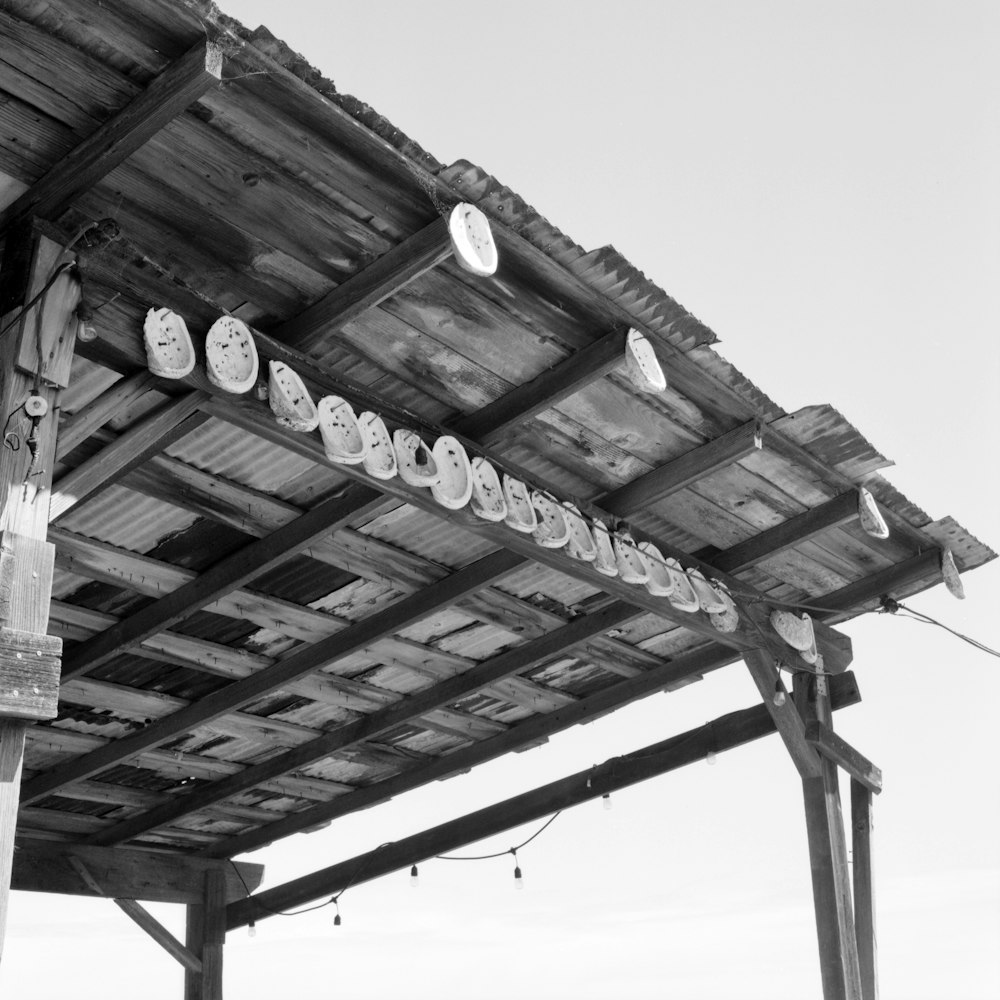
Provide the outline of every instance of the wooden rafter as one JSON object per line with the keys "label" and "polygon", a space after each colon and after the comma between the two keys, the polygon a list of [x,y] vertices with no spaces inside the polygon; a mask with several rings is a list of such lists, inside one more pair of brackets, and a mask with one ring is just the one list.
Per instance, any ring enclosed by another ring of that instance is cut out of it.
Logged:
{"label": "wooden rafter", "polygon": [[80,195],[94,186],[177,116],[221,80],[223,60],[221,48],[211,42],[201,41],[168,67],[125,107],[72,150],[0,215],[0,233],[23,218],[33,215],[43,218],[55,218]]}
{"label": "wooden rafter", "polygon": [[309,352],[325,336],[359,317],[369,309],[393,295],[408,283],[451,256],[452,252],[446,219],[441,216],[391,249],[295,317],[281,324],[271,333],[275,338],[305,353]]}
{"label": "wooden rafter", "polygon": [[131,839],[141,833],[275,777],[310,764],[356,744],[378,737],[429,712],[455,702],[481,689],[486,685],[526,669],[555,654],[566,652],[579,643],[610,629],[638,613],[632,606],[618,603],[591,615],[579,617],[553,632],[493,657],[458,675],[408,697],[401,702],[337,728],[307,743],[232,776],[95,835],[88,842],[107,845]]}
{"label": "wooden rafter", "polygon": [[822,756],[836,764],[848,773],[852,779],[878,795],[882,790],[882,771],[830,728],[817,720],[812,720],[805,727],[805,738]]}
{"label": "wooden rafter", "polygon": [[[232,930],[286,909],[341,891],[349,883],[358,884],[514,827],[701,760],[710,752],[723,752],[768,735],[775,730],[770,716],[760,705],[727,714],[703,726],[540,787],[301,878],[249,898],[231,903],[227,909],[227,929]],[[850,676],[837,679],[835,708],[844,707],[860,699]]]}
{"label": "wooden rafter", "polygon": [[389,608],[287,657],[194,703],[130,736],[107,745],[27,782],[22,788],[22,800],[26,804],[37,800],[74,781],[81,780],[242,707],[264,694],[299,679],[408,625],[425,617],[437,608],[448,606],[465,594],[488,585],[520,564],[518,557],[504,550],[499,550],[456,572],[442,581],[396,603]]}

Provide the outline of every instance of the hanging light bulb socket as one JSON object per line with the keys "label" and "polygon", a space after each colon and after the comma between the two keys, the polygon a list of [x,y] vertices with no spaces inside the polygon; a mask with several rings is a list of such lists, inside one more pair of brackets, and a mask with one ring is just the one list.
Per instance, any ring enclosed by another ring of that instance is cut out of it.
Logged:
{"label": "hanging light bulb socket", "polygon": [[786,703],[787,697],[780,678],[780,675],[775,684],[775,690],[771,700],[776,707],[781,707]]}
{"label": "hanging light bulb socket", "polygon": [[410,886],[416,889],[419,885],[419,875],[418,866],[414,864],[410,870]]}
{"label": "hanging light bulb socket", "polygon": [[253,939],[256,935],[256,929],[255,922],[252,917],[249,921],[247,926],[248,930],[248,936]]}
{"label": "hanging light bulb socket", "polygon": [[602,796],[602,801],[604,810],[610,811],[612,808],[612,801],[610,793],[604,793]]}
{"label": "hanging light bulb socket", "polygon": [[715,751],[709,750],[705,755],[705,762],[707,765],[714,766],[717,760],[717,755]]}

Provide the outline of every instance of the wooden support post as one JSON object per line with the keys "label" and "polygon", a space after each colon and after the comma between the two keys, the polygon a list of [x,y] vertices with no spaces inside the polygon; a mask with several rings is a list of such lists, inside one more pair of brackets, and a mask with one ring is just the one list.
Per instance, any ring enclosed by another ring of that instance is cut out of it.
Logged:
{"label": "wooden support post", "polygon": [[877,939],[875,909],[872,854],[872,790],[857,780],[851,781],[853,871],[853,879],[856,931],[863,1000],[878,1000],[877,953]]}
{"label": "wooden support post", "polygon": [[185,1000],[222,1000],[223,947],[225,938],[227,917],[224,878],[221,872],[211,871],[206,874],[203,901],[199,904],[190,904],[187,909],[187,923],[186,948],[201,962],[201,972],[187,970],[185,974]]}
{"label": "wooden support post", "polygon": [[0,418],[5,423],[0,447],[0,956],[4,941],[26,727],[32,721],[56,716],[61,643],[46,636],[55,549],[45,541],[57,423],[58,385],[64,383],[72,353],[76,291],[60,269],[61,248],[39,235],[27,221],[8,232],[0,278]]}
{"label": "wooden support post", "polygon": [[[859,963],[849,876],[846,841],[840,798],[837,765],[828,759],[821,759],[821,775],[802,779],[824,1000],[862,1000]],[[833,724],[829,696],[829,678],[821,674],[812,678],[799,673],[795,689],[795,702],[808,723],[818,721],[829,727]]]}

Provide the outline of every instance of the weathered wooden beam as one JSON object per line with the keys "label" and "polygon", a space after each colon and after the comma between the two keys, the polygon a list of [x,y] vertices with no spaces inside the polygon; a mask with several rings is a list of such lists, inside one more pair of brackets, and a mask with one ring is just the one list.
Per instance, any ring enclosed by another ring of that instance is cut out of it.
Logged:
{"label": "weathered wooden beam", "polygon": [[[4,944],[26,726],[29,719],[51,718],[56,715],[59,641],[45,639],[54,563],[54,548],[45,541],[60,389],[47,383],[46,357],[26,347],[58,342],[73,308],[72,300],[56,290],[50,280],[60,267],[61,254],[59,246],[39,235],[29,220],[7,232],[0,276],[0,401],[0,413],[6,414],[5,447],[0,448],[0,617],[5,648],[0,663],[0,688],[4,693],[0,710],[0,957]],[[69,352],[61,355],[60,366],[63,370],[72,356],[71,343]],[[32,309],[24,309],[36,296],[39,300]],[[21,446],[16,449],[9,443],[16,439]]]}
{"label": "weathered wooden beam", "polygon": [[517,387],[473,413],[452,422],[452,428],[462,435],[485,445],[495,443],[515,425],[526,421],[570,396],[622,364],[624,360],[626,332],[617,330],[578,351],[529,382]]}
{"label": "weathered wooden beam", "polygon": [[825,531],[852,521],[858,517],[858,498],[856,490],[841,494],[833,499],[787,520],[723,551],[706,557],[712,565],[726,572],[733,572],[753,566],[787,549],[804,542]]}
{"label": "weathered wooden beam", "polygon": [[872,848],[873,825],[872,814],[872,790],[862,783],[852,779],[851,786],[852,828],[852,863],[855,921],[863,1000],[878,1000],[879,992],[878,986],[877,937]]}
{"label": "weathered wooden beam", "polygon": [[373,739],[429,712],[453,703],[481,689],[487,684],[526,669],[549,657],[558,654],[639,614],[633,606],[617,603],[591,615],[581,616],[553,632],[491,658],[460,674],[406,698],[400,702],[330,731],[311,741],[209,786],[199,789],[90,837],[90,843],[105,844],[121,843],[151,829],[243,791],[264,781],[303,767],[356,744]]}
{"label": "weathered wooden beam", "polygon": [[293,653],[270,666],[209,695],[181,710],[133,734],[32,779],[22,787],[22,802],[31,803],[74,781],[81,780],[242,707],[267,692],[284,686],[411,624],[508,574],[522,564],[520,558],[504,549],[485,557],[418,593],[404,599],[388,608],[302,650]]}
{"label": "weathered wooden beam", "polygon": [[50,520],[56,521],[96,491],[115,482],[132,469],[194,430],[208,419],[206,415],[197,413],[200,405],[208,399],[207,394],[195,391],[168,402],[161,408],[132,427],[114,442],[87,461],[62,477],[54,486],[50,507]]}
{"label": "weathered wooden beam", "polygon": [[425,227],[388,251],[295,317],[283,323],[270,332],[276,339],[307,354],[326,334],[358,318],[368,310],[391,296],[419,276],[451,256],[452,250],[446,217],[438,217]]}
{"label": "weathered wooden beam", "polygon": [[[272,915],[274,911],[287,909],[342,890],[349,884],[356,885],[467,844],[704,759],[707,753],[727,751],[775,732],[773,720],[761,705],[727,714],[707,724],[508,799],[259,894],[230,904],[227,910],[227,928],[231,930]],[[852,684],[842,685],[854,693],[844,701],[857,696]]]}
{"label": "weathered wooden beam", "polygon": [[149,371],[141,371],[131,376],[120,380],[86,406],[83,407],[71,416],[65,417],[59,425],[56,455],[57,460],[61,460],[70,452],[147,391],[156,378]]}
{"label": "weathered wooden beam", "polygon": [[806,724],[805,731],[805,738],[821,755],[846,771],[852,779],[877,794],[882,791],[882,771],[831,729],[816,719]]}
{"label": "weathered wooden beam", "polygon": [[[245,884],[252,890],[262,882],[264,870],[261,864],[221,861],[158,851],[128,850],[34,840],[21,837],[16,843],[11,888],[22,891],[135,899],[150,902],[186,903],[198,901],[202,898],[205,873],[219,870],[224,875],[226,899],[230,901],[246,896]],[[74,862],[75,858],[84,864],[98,888],[84,880]]]}
{"label": "weathered wooden beam", "polygon": [[[854,922],[845,832],[841,807],[837,767],[830,760],[822,759],[819,777],[804,777],[802,781],[813,888],[822,984],[824,1000],[862,1000],[857,940]],[[829,694],[831,679],[821,675],[814,677],[800,674],[796,676],[795,701],[806,723],[819,721],[828,726],[833,718]]]}
{"label": "weathered wooden beam", "polygon": [[355,517],[361,516],[374,505],[381,504],[381,494],[362,485],[352,485],[344,494],[325,501],[271,534],[253,542],[215,564],[192,580],[73,650],[64,667],[64,679],[80,675],[186,618],[193,612],[303,551],[316,539],[325,536]]}
{"label": "weathered wooden beam", "polygon": [[716,439],[698,447],[603,496],[599,505],[609,512],[623,515],[649,506],[721,469],[727,468],[735,462],[760,449],[762,429],[756,421],[750,421]]}
{"label": "weathered wooden beam", "polygon": [[744,661],[761,695],[766,709],[772,717],[796,768],[803,779],[812,779],[821,777],[821,759],[806,739],[804,723],[792,699],[786,697],[781,705],[776,705],[774,701],[779,675],[774,658],[770,653],[762,650],[754,650],[743,653]]}
{"label": "weathered wooden beam", "polygon": [[197,974],[202,973],[202,962],[138,902],[127,899],[114,899],[115,904],[156,942],[188,971]]}
{"label": "weathered wooden beam", "polygon": [[29,215],[54,219],[79,196],[94,186],[178,115],[221,80],[223,59],[222,52],[217,45],[204,40],[197,43],[184,55],[168,67],[125,107],[61,159],[55,166],[0,215],[0,233]]}
{"label": "weathered wooden beam", "polygon": [[222,969],[227,913],[221,873],[212,871],[206,874],[203,898],[200,904],[189,904],[187,912],[187,948],[200,959],[201,967],[199,972],[188,970],[185,974],[185,1000],[222,1000]]}

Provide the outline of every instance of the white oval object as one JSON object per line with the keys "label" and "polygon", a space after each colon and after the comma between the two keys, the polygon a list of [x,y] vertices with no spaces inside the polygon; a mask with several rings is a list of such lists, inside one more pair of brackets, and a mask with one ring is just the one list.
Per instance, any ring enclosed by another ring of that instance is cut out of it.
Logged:
{"label": "white oval object", "polygon": [[715,629],[724,633],[732,633],[738,628],[740,617],[735,603],[724,584],[717,581],[712,581],[725,606],[722,612],[709,613],[709,621]]}
{"label": "white oval object", "polygon": [[632,537],[628,532],[613,535],[613,544],[618,572],[621,579],[626,583],[642,585],[648,581],[648,569]]}
{"label": "white oval object", "polygon": [[490,277],[496,272],[498,264],[498,253],[487,217],[476,207],[467,203],[458,203],[449,214],[448,229],[452,247],[457,262],[464,270],[481,277]]}
{"label": "white oval object", "polygon": [[270,406],[279,424],[299,432],[310,432],[316,429],[319,423],[318,411],[302,381],[298,374],[283,362],[271,361],[269,365],[268,396]]}
{"label": "white oval object", "polygon": [[397,463],[392,441],[382,418],[374,412],[365,411],[360,416],[358,421],[366,447],[363,465],[366,472],[374,478],[381,480],[389,480],[397,474]]}
{"label": "white oval object", "polygon": [[569,527],[561,505],[538,491],[532,491],[531,496],[531,502],[537,514],[538,522],[536,529],[532,532],[532,536],[537,543],[543,547],[550,548],[560,548],[566,545],[569,539]]}
{"label": "white oval object", "polygon": [[727,603],[714,584],[709,582],[697,568],[688,568],[686,572],[701,609],[707,613],[711,614],[715,613],[720,614],[726,611]]}
{"label": "white oval object", "polygon": [[207,376],[212,383],[225,391],[236,394],[244,393],[252,389],[258,377],[259,361],[255,343],[250,330],[241,320],[230,316],[222,316],[209,329],[206,339],[206,364]]}
{"label": "white oval object", "polygon": [[400,478],[409,485],[428,488],[437,484],[441,478],[434,456],[416,432],[403,428],[395,430],[392,439]]}
{"label": "white oval object", "polygon": [[871,493],[863,487],[858,487],[858,509],[860,522],[863,529],[868,535],[880,539],[887,539],[889,535],[889,528],[882,515],[877,503]]}
{"label": "white oval object", "polygon": [[812,620],[808,614],[804,612],[800,616],[796,616],[793,612],[779,609],[772,612],[770,616],[770,621],[777,634],[790,646],[798,651],[803,660],[813,665],[818,659],[818,653],[815,640],[815,634]]}
{"label": "white oval object", "polygon": [[675,591],[676,584],[660,550],[653,544],[649,542],[640,542],[638,548],[642,559],[647,569],[648,577],[645,583],[646,589],[654,596],[668,597]]}
{"label": "white oval object", "polygon": [[618,568],[612,536],[607,527],[602,521],[595,519],[592,532],[595,543],[596,551],[594,566],[598,573],[610,577],[616,577],[618,573]]}
{"label": "white oval object", "polygon": [[329,459],[341,464],[359,464],[364,460],[367,450],[366,442],[354,410],[345,400],[337,396],[326,396],[321,399],[318,405],[319,426],[326,454]]}
{"label": "white oval object", "polygon": [[961,600],[965,599],[964,586],[952,552],[947,549],[943,549],[941,557],[941,570],[946,589],[955,597]]}
{"label": "white oval object", "polygon": [[499,476],[493,466],[484,457],[478,456],[471,460],[472,478],[472,486],[471,509],[477,517],[490,522],[501,522],[507,517],[507,505]]}
{"label": "white oval object", "polygon": [[680,564],[676,559],[671,557],[664,560],[674,583],[674,589],[668,598],[672,606],[679,610],[690,613],[700,610],[699,601],[689,578]]}
{"label": "white oval object", "polygon": [[639,330],[631,329],[626,338],[626,371],[630,380],[637,389],[649,393],[663,392],[666,388],[667,382],[653,346]]}
{"label": "white oval object", "polygon": [[463,508],[471,498],[473,486],[471,464],[464,448],[454,436],[446,435],[437,439],[433,447],[433,455],[439,474],[439,482],[431,486],[431,494],[437,502],[448,509],[455,510]]}
{"label": "white oval object", "polygon": [[155,375],[171,379],[180,379],[190,374],[196,364],[196,353],[183,317],[167,308],[151,308],[146,315],[143,330],[148,369]]}
{"label": "white oval object", "polygon": [[597,556],[597,544],[589,526],[577,507],[571,503],[565,503],[564,508],[564,514],[569,530],[569,538],[567,544],[567,553],[574,559],[587,562],[594,562]]}
{"label": "white oval object", "polygon": [[507,514],[504,520],[507,525],[518,532],[530,534],[537,528],[538,522],[537,515],[531,501],[531,495],[529,489],[523,482],[504,473],[503,480],[503,490],[507,508]]}

